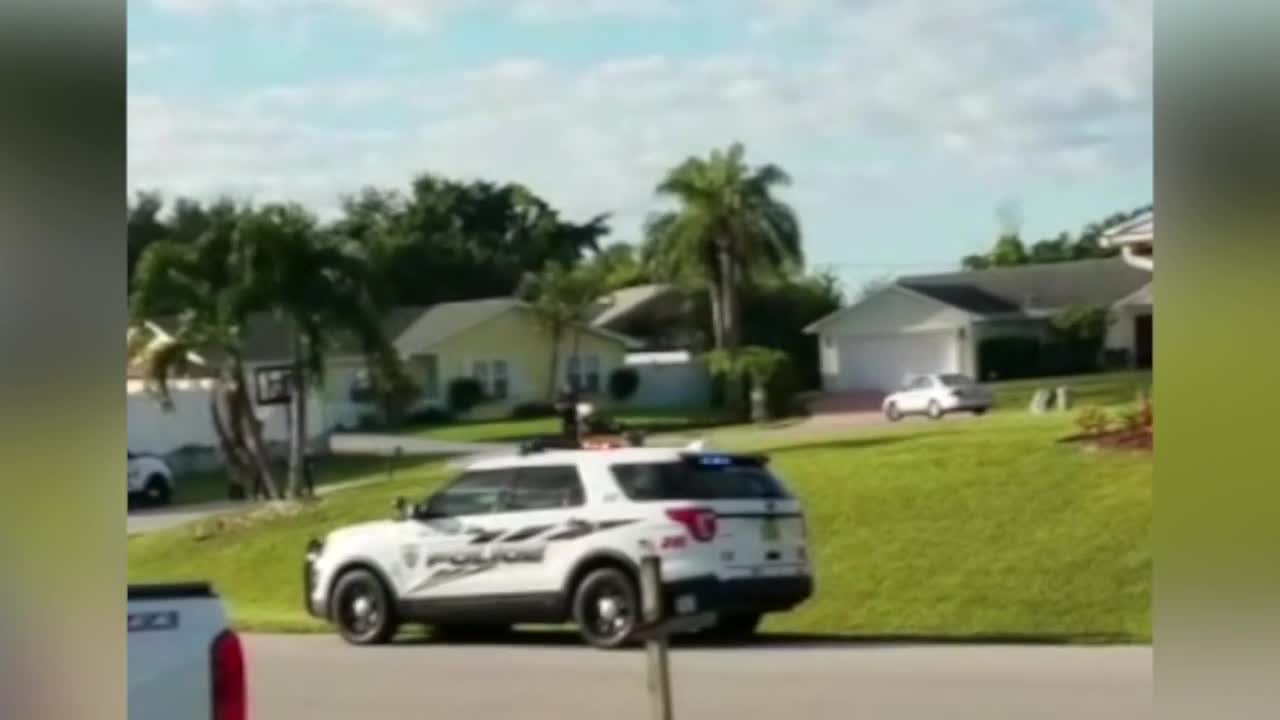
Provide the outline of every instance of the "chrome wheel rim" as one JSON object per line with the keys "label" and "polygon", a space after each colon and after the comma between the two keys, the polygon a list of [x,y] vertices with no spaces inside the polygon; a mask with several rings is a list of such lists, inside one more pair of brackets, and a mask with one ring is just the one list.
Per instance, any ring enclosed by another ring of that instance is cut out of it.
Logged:
{"label": "chrome wheel rim", "polygon": [[363,636],[378,628],[382,617],[382,613],[379,601],[375,594],[367,588],[354,588],[346,594],[341,605],[344,626],[354,635]]}
{"label": "chrome wheel rim", "polygon": [[634,608],[625,590],[613,581],[598,586],[589,593],[584,607],[585,623],[589,632],[602,639],[613,640],[628,633],[634,623]]}

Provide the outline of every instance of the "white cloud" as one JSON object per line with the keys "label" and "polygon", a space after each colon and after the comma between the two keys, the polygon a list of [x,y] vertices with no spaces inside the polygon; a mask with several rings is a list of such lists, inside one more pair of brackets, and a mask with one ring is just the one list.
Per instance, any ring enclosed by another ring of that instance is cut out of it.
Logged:
{"label": "white cloud", "polygon": [[522,20],[536,22],[552,22],[571,21],[605,17],[674,17],[680,14],[679,4],[674,0],[515,0],[512,4],[513,17]]}
{"label": "white cloud", "polygon": [[[1037,0],[856,0],[813,0],[786,21],[813,24],[827,33],[815,56],[802,61],[762,54],[728,54],[687,60],[655,55],[614,58],[574,71],[531,57],[506,58],[452,76],[370,68],[371,73],[297,86],[267,87],[235,101],[137,97],[130,101],[130,183],[195,193],[237,190],[263,198],[290,197],[323,209],[335,206],[337,195],[368,183],[403,186],[416,171],[522,181],[578,218],[613,209],[621,237],[628,237],[654,202],[652,189],[663,171],[684,157],[737,139],[747,143],[750,159],[776,161],[792,172],[797,184],[789,193],[802,209],[827,206],[895,187],[908,188],[942,168],[957,176],[1078,177],[1149,163],[1151,95],[1150,0],[1095,0],[1099,22],[1087,27],[1064,21],[1051,4]],[[394,128],[382,121],[388,108],[400,118]],[[280,4],[307,0],[256,0]]]}
{"label": "white cloud", "polygon": [[180,51],[176,46],[168,45],[155,45],[143,47],[127,49],[127,65],[131,68],[157,64],[178,56]]}
{"label": "white cloud", "polygon": [[205,17],[219,13],[298,17],[321,12],[344,11],[371,17],[394,28],[416,30],[432,29],[449,16],[484,7],[505,8],[515,20],[534,23],[566,22],[606,17],[638,18],[643,17],[677,17],[681,6],[674,0],[151,0],[152,4],[162,10],[195,17]]}

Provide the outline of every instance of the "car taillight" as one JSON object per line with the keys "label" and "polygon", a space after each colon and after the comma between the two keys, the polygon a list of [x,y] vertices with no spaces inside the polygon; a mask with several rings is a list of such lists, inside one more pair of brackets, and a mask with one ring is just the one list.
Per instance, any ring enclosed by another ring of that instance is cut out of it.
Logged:
{"label": "car taillight", "polygon": [[247,720],[247,691],[243,651],[239,637],[233,631],[227,630],[218,635],[212,646],[212,688],[213,720]]}
{"label": "car taillight", "polygon": [[704,508],[678,508],[666,510],[668,517],[674,521],[684,526],[695,540],[701,542],[711,542],[715,537],[718,530],[718,523],[716,513],[712,510]]}

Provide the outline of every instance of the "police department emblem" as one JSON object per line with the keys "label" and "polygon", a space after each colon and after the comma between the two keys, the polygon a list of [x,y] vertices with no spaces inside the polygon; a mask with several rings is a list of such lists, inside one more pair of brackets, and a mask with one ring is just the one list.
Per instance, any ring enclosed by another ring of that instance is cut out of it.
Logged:
{"label": "police department emblem", "polygon": [[402,559],[405,565],[411,569],[415,567],[420,558],[420,554],[418,548],[412,545],[407,545],[402,548]]}

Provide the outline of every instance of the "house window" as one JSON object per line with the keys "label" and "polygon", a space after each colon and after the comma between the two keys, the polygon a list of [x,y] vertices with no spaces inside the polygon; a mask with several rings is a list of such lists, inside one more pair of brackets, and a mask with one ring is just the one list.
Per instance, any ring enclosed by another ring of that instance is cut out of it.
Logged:
{"label": "house window", "polygon": [[354,403],[368,403],[374,401],[374,387],[371,375],[367,369],[361,368],[356,371],[352,380],[349,391],[349,400]]}
{"label": "house window", "polygon": [[423,382],[422,391],[423,396],[428,399],[434,399],[438,397],[439,393],[439,376],[438,357],[435,355],[424,355],[418,357],[422,367],[422,378]]}
{"label": "house window", "polygon": [[485,391],[486,396],[496,399],[504,399],[508,397],[510,389],[508,363],[504,360],[488,360],[484,361],[475,361],[473,368],[473,376]]}
{"label": "house window", "polygon": [[509,393],[509,386],[508,365],[505,360],[494,360],[492,363],[492,386],[489,393],[492,398],[499,399],[504,399],[508,397]]}
{"label": "house window", "polygon": [[593,355],[584,358],[585,372],[585,390],[589,393],[595,393],[600,391],[601,384],[600,371],[600,362],[598,357]]}
{"label": "house window", "polygon": [[599,357],[594,355],[581,356],[575,355],[570,357],[567,366],[567,380],[571,389],[589,394],[599,392],[601,387],[601,367]]}

